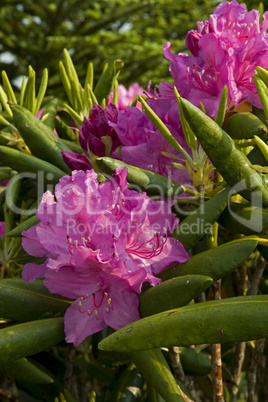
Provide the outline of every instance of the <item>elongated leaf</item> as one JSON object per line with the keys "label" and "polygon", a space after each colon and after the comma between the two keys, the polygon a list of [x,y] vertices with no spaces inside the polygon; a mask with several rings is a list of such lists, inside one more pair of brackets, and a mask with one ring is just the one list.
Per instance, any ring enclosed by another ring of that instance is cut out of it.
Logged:
{"label": "elongated leaf", "polygon": [[184,191],[184,187],[178,183],[171,180],[155,173],[138,168],[124,163],[118,160],[107,157],[103,157],[101,158],[96,158],[96,162],[97,166],[104,175],[110,174],[116,170],[116,168],[124,166],[128,168],[128,174],[127,178],[128,182],[135,184],[142,190],[146,191],[149,195],[157,195],[173,197],[180,194]]}
{"label": "elongated leaf", "polygon": [[238,240],[230,242],[210,250],[205,251],[193,256],[186,262],[180,265],[176,265],[166,270],[157,275],[163,280],[171,279],[171,278],[184,275],[206,275],[214,279],[215,281],[224,277],[235,270],[242,262],[244,262],[257,246],[259,241],[257,239],[245,237]]}
{"label": "elongated leaf", "polygon": [[219,105],[219,106],[215,120],[216,123],[221,127],[222,127],[225,117],[227,107],[228,97],[228,88],[226,84],[223,89],[221,99]]}
{"label": "elongated leaf", "polygon": [[251,113],[247,112],[240,113],[236,113],[234,114],[224,121],[223,128],[230,136],[231,138],[236,139],[251,139],[255,136],[264,136],[267,132],[267,127],[258,117]]}
{"label": "elongated leaf", "polygon": [[129,325],[117,331],[100,342],[99,348],[104,350],[121,351],[137,351],[151,349],[159,347],[182,346],[202,344],[225,343],[248,341],[262,338],[267,335],[268,327],[268,296],[245,296],[219,300],[215,300],[171,310],[149,317],[144,318]]}
{"label": "elongated leaf", "polygon": [[[45,183],[47,182],[56,184],[62,176],[66,175],[66,173],[55,166],[49,163],[38,158],[33,156],[5,146],[0,146],[0,165],[8,166],[17,171],[23,173],[33,173],[37,179],[38,173],[41,173]],[[33,178],[33,176],[30,177]]]}
{"label": "elongated leaf", "polygon": [[20,358],[20,359],[7,363],[1,364],[0,369],[1,372],[16,379],[33,383],[46,384],[52,383],[54,380],[47,374],[25,358]]}
{"label": "elongated leaf", "polygon": [[212,278],[202,275],[185,275],[168,280],[158,285],[147,290],[139,295],[139,308],[141,316],[143,317],[159,313],[160,312],[185,305],[190,302],[193,298],[197,297],[200,293],[208,288],[213,282]]}
{"label": "elongated leaf", "polygon": [[[111,392],[108,397],[106,395],[105,401],[110,402],[118,401],[123,402],[123,401],[128,402],[135,401],[137,397],[141,395],[141,391],[140,387],[142,386],[143,380],[141,374],[139,374],[137,369],[133,363],[126,367],[122,368],[120,374],[117,379]],[[135,391],[136,395],[131,391],[131,386],[133,382]],[[136,379],[138,375],[138,381],[138,387],[134,385]]]}
{"label": "elongated leaf", "polygon": [[62,120],[57,117],[55,119],[55,126],[58,133],[62,141],[62,138],[67,140],[74,141],[78,141],[78,135],[73,132],[69,126]]}
{"label": "elongated leaf", "polygon": [[186,100],[181,98],[182,105],[184,113],[190,126],[213,164],[219,171],[228,184],[234,187],[237,192],[247,199],[254,201],[254,203],[263,203],[264,206],[268,205],[268,190],[261,178],[255,170],[250,167],[250,163],[246,156],[238,149],[231,137],[217,125],[214,121],[193,105]]}
{"label": "elongated leaf", "polygon": [[46,92],[48,81],[48,71],[46,67],[43,71],[42,77],[41,81],[40,86],[37,97],[36,102],[35,108],[33,113],[36,115],[40,108]]}
{"label": "elongated leaf", "polygon": [[5,91],[10,102],[11,101],[13,103],[17,103],[16,97],[12,88],[11,84],[5,71],[2,71],[2,78]]}
{"label": "elongated leaf", "polygon": [[238,234],[242,234],[249,235],[255,233],[260,233],[263,231],[268,229],[268,210],[253,206],[249,205],[241,204],[232,202],[228,206],[224,211],[220,217],[218,221],[221,225],[233,233]]}
{"label": "elongated leaf", "polygon": [[257,66],[256,69],[257,72],[260,77],[267,87],[268,87],[268,74],[267,70],[266,70],[263,68],[259,66]]}
{"label": "elongated leaf", "polygon": [[[260,138],[256,136],[254,136],[256,143],[258,147],[262,153],[262,154],[268,163],[268,145]],[[259,163],[260,165],[260,162]]]}
{"label": "elongated leaf", "polygon": [[50,293],[41,280],[36,280],[32,283],[27,283],[22,279],[4,279],[0,281],[0,316],[6,318],[12,319],[21,322],[47,318],[63,316],[67,308],[71,305],[72,301]]}
{"label": "elongated leaf", "polygon": [[143,97],[139,96],[138,98],[142,105],[146,113],[154,125],[161,133],[164,137],[174,149],[180,152],[184,151],[180,144],[177,141],[166,126],[159,117],[150,107],[143,98]]}
{"label": "elongated leaf", "polygon": [[53,130],[51,130],[35,116],[19,105],[15,105],[13,108],[14,122],[15,125],[34,156],[53,164],[67,173],[71,171],[63,161],[61,151],[69,150],[67,148],[53,132]]}
{"label": "elongated leaf", "polygon": [[219,217],[226,206],[228,201],[228,197],[231,189],[228,187],[209,200],[204,203],[178,225],[177,229],[172,233],[172,237],[176,238],[182,243],[186,250],[188,250],[192,247],[202,238],[204,234],[208,232],[213,224]]}
{"label": "elongated leaf", "polygon": [[0,330],[0,364],[38,353],[51,347],[62,341],[64,338],[64,327],[63,318],[52,318],[48,319],[32,321],[5,328]]}
{"label": "elongated leaf", "polygon": [[13,170],[7,167],[1,167],[0,170],[0,182],[4,180],[9,178],[12,171]]}
{"label": "elongated leaf", "polygon": [[101,103],[103,99],[108,99],[108,97],[111,92],[114,85],[115,80],[116,80],[121,69],[123,68],[124,64],[122,60],[115,60],[115,61],[109,64],[107,68],[103,73],[100,78],[94,90],[94,93],[99,103]]}
{"label": "elongated leaf", "polygon": [[[44,119],[42,116],[42,123],[43,123],[52,130],[56,129],[55,128],[55,120],[57,112],[57,108],[59,101],[57,98],[55,98],[53,99],[45,105],[44,110],[42,115],[46,118]],[[62,141],[55,136],[53,138],[54,141]]]}
{"label": "elongated leaf", "polygon": [[22,236],[22,232],[27,230],[31,227],[35,225],[40,222],[38,218],[34,215],[29,218],[7,233],[6,234],[7,236],[12,237],[20,237]]}
{"label": "elongated leaf", "polygon": [[187,121],[184,116],[183,111],[181,107],[181,104],[179,100],[179,95],[177,90],[175,86],[174,88],[174,92],[178,102],[179,111],[180,115],[180,120],[184,136],[186,140],[188,146],[192,149],[197,149],[197,142],[196,138],[189,125]]}
{"label": "elongated leaf", "polygon": [[25,90],[24,99],[24,105],[26,109],[33,113],[35,109],[35,82],[36,76],[35,71],[31,68],[33,67],[29,66],[28,69],[29,76],[27,82]]}
{"label": "elongated leaf", "polygon": [[[140,370],[148,381],[167,402],[183,402],[183,398],[180,392],[176,382],[160,349],[156,349],[154,350],[138,351],[134,353],[131,353],[131,359]],[[103,341],[99,344],[101,345]],[[109,339],[109,337],[105,339]]]}
{"label": "elongated leaf", "polygon": [[186,373],[193,375],[201,375],[210,374],[211,370],[211,361],[208,354],[202,352],[198,353],[193,349],[184,347],[180,347],[179,352],[180,350],[180,359],[183,367]]}
{"label": "elongated leaf", "polygon": [[267,122],[268,120],[268,89],[266,85],[260,77],[256,74],[254,74],[254,80],[255,84],[258,94],[259,98],[261,102],[266,119]]}

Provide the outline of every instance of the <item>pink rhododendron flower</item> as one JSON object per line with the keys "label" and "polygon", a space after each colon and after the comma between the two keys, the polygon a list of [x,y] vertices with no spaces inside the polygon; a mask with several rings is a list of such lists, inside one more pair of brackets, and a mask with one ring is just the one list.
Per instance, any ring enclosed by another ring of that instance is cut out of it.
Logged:
{"label": "pink rhododendron flower", "polygon": [[[128,87],[128,89],[123,86],[125,85],[119,84],[118,87],[118,99],[117,106],[118,110],[123,110],[133,102],[137,94],[138,95],[143,95],[145,90],[141,87],[140,87],[138,83],[134,83]],[[108,105],[112,103],[113,97],[113,91],[112,91],[108,99],[107,104]],[[142,103],[138,102],[136,107],[141,110],[142,108],[141,104]]]}
{"label": "pink rhododendron flower", "polygon": [[116,122],[118,111],[116,107],[111,104],[104,109],[100,105],[94,104],[90,113],[90,119],[84,118],[83,124],[79,129],[79,142],[86,156],[76,154],[69,151],[62,153],[64,162],[73,170],[79,169],[84,170],[91,169],[92,167],[90,161],[92,154],[96,156],[112,156],[121,143],[114,129],[111,127],[110,122]]}
{"label": "pink rhododendron flower", "polygon": [[[231,99],[236,107],[241,101],[246,100],[255,106],[261,108],[260,102],[253,79],[254,72],[257,65],[267,69],[268,63],[268,36],[266,32],[268,25],[268,12],[263,14],[263,23],[259,23],[260,13],[255,10],[248,12],[245,6],[234,0],[230,2],[224,2],[218,5],[208,21],[197,23],[198,30],[188,32],[186,44],[193,56],[180,53],[176,55],[171,52],[171,45],[168,41],[164,47],[164,55],[171,61],[170,70],[180,95],[200,108],[200,101],[204,104],[206,111],[211,117],[215,117],[217,112],[220,98],[224,85],[228,86],[230,101]],[[167,85],[166,90],[172,99],[173,88]],[[160,93],[164,99],[167,93],[163,93],[163,87],[160,87]]]}
{"label": "pink rhododendron flower", "polygon": [[29,255],[48,258],[41,266],[30,262],[24,266],[22,276],[28,283],[37,278],[45,278],[44,283],[50,291],[75,300],[65,314],[65,326],[66,340],[77,345],[88,336],[104,328],[108,325],[115,329],[139,319],[137,292],[141,291],[142,284],[148,280],[153,286],[161,281],[154,276],[175,261],[179,263],[186,261],[189,257],[182,245],[177,240],[167,237],[178,226],[178,221],[166,201],[153,201],[145,193],[141,194],[127,188],[127,168],[118,168],[114,177],[106,181],[98,183],[95,171],[73,171],[71,176],[63,176],[55,188],[55,198],[49,190],[44,195],[36,213],[40,223],[23,233],[22,245]]}
{"label": "pink rhododendron flower", "polygon": [[[163,136],[154,126],[147,115],[135,107],[127,107],[125,110],[118,113],[118,118],[116,123],[110,123],[114,128],[122,144],[121,153],[122,161],[128,164],[136,166],[146,170],[152,171],[159,174],[170,178],[183,184],[189,184],[189,178],[186,170],[179,170],[174,167],[171,162],[179,161],[175,158],[181,156],[166,140]],[[178,134],[178,131],[171,126],[169,122],[165,122],[167,126],[180,144],[187,149],[187,145],[183,135]],[[164,152],[173,155],[174,158],[163,155]],[[178,126],[178,115],[173,126]]]}

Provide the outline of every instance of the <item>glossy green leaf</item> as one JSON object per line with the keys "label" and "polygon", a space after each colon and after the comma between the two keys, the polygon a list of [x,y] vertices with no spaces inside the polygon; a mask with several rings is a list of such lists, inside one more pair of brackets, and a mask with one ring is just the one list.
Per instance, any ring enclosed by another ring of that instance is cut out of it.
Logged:
{"label": "glossy green leaf", "polygon": [[226,84],[223,89],[221,99],[219,105],[219,106],[216,117],[215,118],[215,122],[221,127],[222,127],[225,117],[227,107],[228,97],[228,88]]}
{"label": "glossy green leaf", "polygon": [[263,231],[268,229],[268,210],[246,204],[241,204],[232,202],[228,206],[224,211],[220,217],[218,221],[220,224],[231,232],[235,234],[242,234],[249,235],[255,233],[260,233]]}
{"label": "glossy green leaf", "polygon": [[260,77],[256,74],[254,74],[254,80],[255,84],[258,94],[259,98],[261,102],[266,119],[267,122],[268,118],[268,89],[266,85]]}
{"label": "glossy green leaf", "polygon": [[12,110],[11,109],[8,103],[8,98],[5,92],[1,86],[0,87],[0,101],[5,111],[7,112],[8,116],[12,118],[13,116]]}
{"label": "glossy green leaf", "polygon": [[0,330],[0,364],[38,353],[51,347],[57,344],[63,340],[65,336],[64,333],[64,324],[62,316],[61,318],[52,318],[41,320],[32,321],[11,326]]}
{"label": "glossy green leaf", "polygon": [[234,186],[236,191],[244,197],[250,200],[254,196],[256,202],[263,202],[263,205],[268,205],[268,190],[258,173],[250,167],[250,163],[246,156],[240,150],[228,134],[224,131],[209,117],[185,99],[181,98],[183,110],[189,124],[212,163],[218,170],[229,185]]}
{"label": "glossy green leaf", "polygon": [[35,72],[30,65],[28,68],[28,75],[29,75],[26,86],[25,90],[24,99],[24,104],[25,108],[29,111],[33,113],[35,109],[35,84],[36,76]]}
{"label": "glossy green leaf", "polygon": [[251,113],[247,112],[243,112],[239,113],[236,113],[232,115],[224,121],[222,128],[230,135],[231,138],[236,139],[251,139],[255,136],[264,136],[267,132],[267,127],[258,117]]}
{"label": "glossy green leaf", "polygon": [[61,138],[61,140],[64,139],[72,141],[78,141],[78,135],[74,133],[68,125],[62,120],[57,117],[55,119],[55,126],[56,130]]}
{"label": "glossy green leaf", "polygon": [[48,83],[48,71],[46,67],[43,71],[42,77],[38,93],[36,101],[35,108],[33,113],[36,115],[36,113],[40,110],[42,102],[44,98],[46,91]]}
{"label": "glossy green leaf", "polygon": [[101,76],[94,89],[94,93],[99,103],[101,103],[103,99],[107,99],[111,92],[114,85],[115,80],[116,80],[121,69],[123,68],[124,64],[122,60],[116,60],[111,63],[110,63]]}
{"label": "glossy green leaf", "polygon": [[47,384],[52,383],[54,380],[47,374],[28,360],[29,359],[23,358],[7,363],[1,364],[0,368],[0,372],[13,377],[18,380],[25,381],[32,383]]}
{"label": "glossy green leaf", "polygon": [[185,153],[184,149],[181,146],[177,141],[169,130],[159,117],[150,107],[146,102],[143,97],[139,96],[138,98],[142,105],[146,113],[154,125],[161,133],[171,146],[177,151]]}
{"label": "glossy green leaf", "polygon": [[109,175],[115,171],[119,167],[128,167],[128,174],[127,178],[128,182],[137,185],[138,189],[145,191],[150,195],[157,195],[173,197],[180,194],[185,191],[185,188],[181,185],[165,177],[158,174],[135,167],[124,163],[118,160],[107,157],[100,158],[96,158],[96,162],[97,166],[104,175]]}
{"label": "glossy green leaf", "polygon": [[68,97],[70,103],[72,104],[73,102],[72,96],[71,85],[64,66],[62,62],[60,62],[59,65],[59,69],[62,82],[66,93]]}
{"label": "glossy green leaf", "polygon": [[[183,398],[180,392],[176,382],[162,353],[160,349],[151,350],[137,351],[140,349],[136,349],[135,353],[131,353],[131,358],[134,363],[148,381],[167,402],[183,402]],[[111,337],[107,337],[98,345],[102,345],[103,341]],[[149,347],[144,349],[150,349]]]}
{"label": "glossy green leaf", "polygon": [[141,316],[143,317],[159,313],[160,312],[185,305],[209,287],[213,283],[213,279],[204,275],[183,275],[185,276],[176,277],[161,283],[154,287],[150,288],[139,295],[139,308]]}
{"label": "glossy green leaf", "polygon": [[189,125],[187,121],[184,116],[179,97],[179,94],[175,86],[174,88],[174,92],[178,102],[179,112],[180,116],[180,120],[183,132],[183,134],[186,140],[188,146],[192,149],[196,150],[197,148],[197,142],[196,138]]}
{"label": "glossy green leaf", "polygon": [[12,171],[12,169],[8,167],[1,167],[0,170],[0,182],[4,180],[9,178]]}
{"label": "glossy green leaf", "polygon": [[267,336],[268,328],[268,296],[259,295],[261,296],[245,296],[205,302],[187,306],[157,314],[153,316],[144,318],[129,325],[117,331],[100,342],[99,348],[104,350],[121,351],[141,351],[160,347],[183,346],[202,344],[225,343],[229,343],[256,340]]}
{"label": "glossy green leaf", "polygon": [[[42,120],[41,118],[42,123],[43,123],[52,130],[56,129],[55,128],[55,120],[57,112],[57,108],[59,101],[57,98],[55,98],[53,99],[45,105],[42,115]],[[53,140],[60,140],[54,136]]]}
{"label": "glossy green leaf", "polygon": [[[268,146],[266,142],[265,142],[260,138],[256,136],[254,136],[255,141],[259,149],[261,150],[262,154],[266,160],[267,162],[268,160]],[[260,165],[260,162],[259,163]]]}
{"label": "glossy green leaf", "polygon": [[191,214],[186,217],[178,226],[176,230],[172,233],[172,237],[178,239],[183,245],[186,250],[188,250],[196,244],[211,228],[214,223],[219,217],[226,206],[228,202],[228,198],[231,190],[229,187],[220,192],[210,199],[203,204],[198,208]]}
{"label": "glossy green leaf", "polygon": [[143,379],[141,375],[133,363],[126,367],[122,367],[120,374],[110,394],[105,398],[106,402],[133,402],[137,400],[141,395],[141,388],[143,383]]}
{"label": "glossy green leaf", "polygon": [[36,157],[8,147],[4,146],[0,146],[0,165],[8,166],[17,171],[23,173],[31,173],[35,174],[37,179],[38,172],[41,172],[45,183],[47,182],[56,184],[62,176],[66,175],[66,173],[55,166],[51,164]]}
{"label": "glossy green leaf", "polygon": [[259,66],[258,67],[257,65],[256,70],[259,76],[268,88],[268,71],[263,68]]}
{"label": "glossy green leaf", "polygon": [[163,280],[167,280],[177,276],[190,275],[206,275],[210,277],[215,281],[224,277],[229,274],[248,258],[248,257],[258,245],[258,239],[244,237],[244,238],[227,243],[215,248],[200,253],[193,256],[186,262],[180,265],[176,265],[164,271],[157,275],[159,277]]}
{"label": "glossy green leaf", "polygon": [[211,370],[211,361],[208,354],[201,352],[197,352],[193,349],[192,348],[180,347],[179,351],[180,353],[180,360],[182,364],[183,368],[187,374],[194,375],[201,375],[210,374]]}
{"label": "glossy green leaf", "polygon": [[29,217],[28,219],[24,221],[6,234],[7,236],[12,237],[20,237],[22,236],[22,232],[27,230],[31,227],[39,223],[40,221],[36,216],[36,215]]}
{"label": "glossy green leaf", "polygon": [[21,322],[54,317],[60,317],[64,315],[67,308],[71,305],[72,301],[57,295],[50,293],[41,280],[36,280],[32,283],[27,283],[22,279],[17,279],[14,278],[10,279],[4,279],[0,281],[0,317],[7,318]]}
{"label": "glossy green leaf", "polygon": [[4,88],[8,98],[11,102],[16,104],[17,102],[16,97],[12,88],[11,84],[5,71],[2,71],[2,77]]}
{"label": "glossy green leaf", "polygon": [[34,156],[53,164],[65,172],[70,174],[70,170],[63,161],[61,151],[69,150],[53,132],[54,131],[50,129],[35,116],[24,108],[18,105],[13,106],[14,123],[26,143]]}

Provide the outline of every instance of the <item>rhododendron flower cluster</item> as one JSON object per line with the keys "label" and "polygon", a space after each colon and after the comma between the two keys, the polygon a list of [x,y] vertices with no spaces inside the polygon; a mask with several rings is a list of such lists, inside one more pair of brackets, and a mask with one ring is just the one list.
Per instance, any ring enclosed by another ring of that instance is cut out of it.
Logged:
{"label": "rhododendron flower cluster", "polygon": [[64,176],[55,187],[55,198],[49,190],[44,195],[36,213],[41,222],[23,233],[22,245],[29,255],[48,258],[43,264],[28,263],[24,266],[22,276],[28,283],[37,278],[45,278],[44,283],[50,292],[75,300],[67,310],[65,316],[65,325],[66,341],[78,345],[88,336],[108,326],[117,329],[139,319],[138,302],[137,294],[141,291],[142,284],[147,281],[154,285],[161,281],[155,276],[173,262],[181,263],[190,258],[180,242],[167,236],[178,226],[178,221],[166,201],[153,201],[145,193],[141,194],[127,188],[127,168],[118,168],[114,177],[98,184],[96,172],[92,171],[73,171],[71,176]]}
{"label": "rhododendron flower cluster", "polygon": [[[261,104],[254,83],[253,76],[257,65],[267,69],[268,61],[268,36],[266,32],[268,25],[268,12],[263,13],[263,22],[259,24],[260,14],[256,9],[248,12],[245,6],[234,0],[230,2],[224,2],[218,5],[208,21],[197,22],[197,31],[193,30],[187,33],[186,46],[191,52],[193,56],[182,53],[176,55],[171,52],[171,43],[167,42],[164,47],[164,56],[171,61],[170,71],[180,95],[199,107],[202,101],[208,115],[214,118],[217,112],[223,87],[227,85],[231,102],[236,106],[242,101],[246,100],[255,106],[261,108]],[[169,84],[158,87],[164,98],[169,93],[172,98],[173,87]]]}
{"label": "rhododendron flower cluster", "polygon": [[[134,83],[128,87],[128,89],[123,86],[125,85],[119,84],[118,87],[118,97],[117,106],[118,110],[123,110],[133,102],[137,94],[138,95],[142,95],[144,94],[144,90],[138,83]],[[109,97],[107,102],[107,106],[112,103],[114,91],[112,91]],[[141,105],[139,101],[137,105],[137,106],[140,110],[141,109]]]}

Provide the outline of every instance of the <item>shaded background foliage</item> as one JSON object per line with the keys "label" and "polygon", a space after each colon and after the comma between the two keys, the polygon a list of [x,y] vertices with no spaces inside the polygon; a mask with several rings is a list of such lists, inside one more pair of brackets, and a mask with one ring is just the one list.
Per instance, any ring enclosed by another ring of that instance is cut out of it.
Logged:
{"label": "shaded background foliage", "polygon": [[[179,1],[167,0],[105,0],[90,2],[71,0],[41,1],[35,2],[31,0],[21,1],[10,0],[0,2],[0,70],[6,70],[12,82],[16,85],[16,78],[26,74],[29,63],[36,72],[38,81],[44,67],[48,68],[50,77],[48,95],[59,91],[63,96],[58,69],[58,63],[64,48],[68,48],[80,77],[84,77],[86,68],[89,61],[94,62],[95,80],[99,77],[106,61],[116,58],[124,60],[125,66],[120,77],[120,81],[127,86],[137,80],[145,88],[151,78],[156,85],[161,79],[170,80],[168,69],[169,61],[164,59],[162,51],[164,43],[168,40],[172,40],[172,48],[174,52],[185,51],[185,39],[187,31],[196,28],[196,21],[206,19],[215,7],[215,2],[211,0],[183,0]],[[3,57],[7,51],[10,57]]]}

